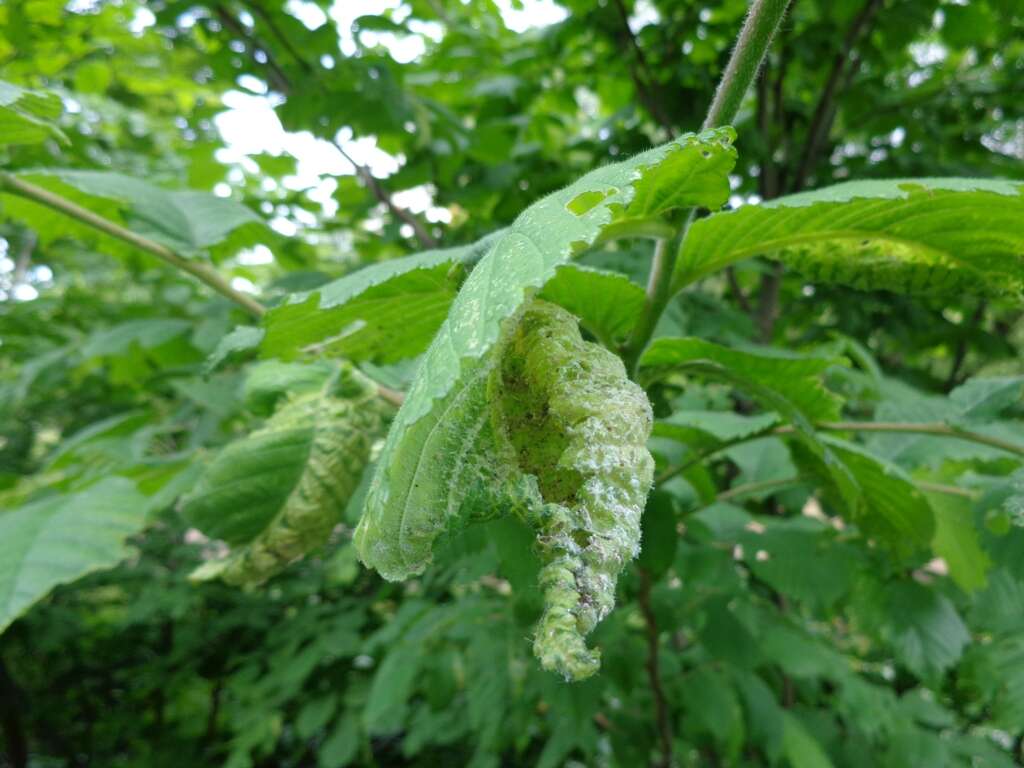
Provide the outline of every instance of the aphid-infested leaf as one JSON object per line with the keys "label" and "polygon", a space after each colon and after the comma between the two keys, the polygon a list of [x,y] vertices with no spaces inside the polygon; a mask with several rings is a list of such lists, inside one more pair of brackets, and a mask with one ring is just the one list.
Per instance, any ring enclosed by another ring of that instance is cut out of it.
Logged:
{"label": "aphid-infested leaf", "polygon": [[616,577],[639,548],[641,514],[653,474],[653,460],[645,447],[652,423],[651,409],[643,390],[629,380],[619,358],[600,346],[582,340],[574,317],[559,307],[538,300],[522,312],[493,353],[484,358],[432,414],[416,423],[377,471],[355,539],[362,561],[389,579],[401,579],[422,572],[430,562],[432,543],[443,530],[474,520],[510,513],[518,514],[534,528],[543,567],[539,576],[545,607],[536,632],[534,649],[543,666],[577,680],[596,672],[600,655],[585,646],[584,637],[613,608]]}
{"label": "aphid-infested leaf", "polygon": [[192,493],[183,501],[182,512],[188,520],[212,537],[223,539],[234,548],[229,558],[204,564],[192,576],[197,579],[222,578],[232,584],[260,583],[312,549],[325,543],[344,511],[347,500],[356,489],[368,461],[373,442],[382,433],[386,412],[371,383],[349,377],[347,396],[318,392],[299,395],[280,407],[261,429],[227,446],[212,461]]}

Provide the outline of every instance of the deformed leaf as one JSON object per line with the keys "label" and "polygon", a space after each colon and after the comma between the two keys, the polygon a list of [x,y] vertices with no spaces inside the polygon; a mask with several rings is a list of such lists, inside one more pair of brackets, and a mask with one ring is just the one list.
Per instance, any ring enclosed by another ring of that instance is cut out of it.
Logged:
{"label": "deformed leaf", "polygon": [[1019,295],[1024,288],[1024,182],[957,178],[923,178],[848,182],[708,216],[692,224],[673,281],[675,289],[745,258],[760,255],[778,259],[815,282],[838,282],[866,290],[883,289],[904,293],[950,295],[974,292],[998,295]]}
{"label": "deformed leaf", "polygon": [[345,398],[320,391],[297,396],[279,408],[261,429],[223,448],[207,466],[193,491],[182,501],[181,512],[189,522],[212,537],[223,540],[233,547],[228,559],[208,562],[193,575],[197,579],[221,578],[235,584],[261,582],[313,548],[324,544],[343,513],[348,499],[356,489],[369,459],[372,443],[384,429],[384,407],[371,384],[352,378]]}
{"label": "deformed leaf", "polygon": [[[718,129],[697,135],[688,134],[622,162],[594,170],[568,186],[531,205],[509,227],[503,230],[466,280],[427,353],[392,428],[400,436],[416,422],[441,405],[456,386],[497,343],[505,321],[515,313],[531,293],[543,287],[554,275],[557,268],[594,242],[611,224],[655,220],[670,209],[688,206],[719,207],[728,196],[728,173],[735,161],[731,129]],[[601,200],[583,210],[576,198],[601,191]]]}
{"label": "deformed leaf", "polygon": [[73,581],[90,572],[114,566],[129,553],[125,539],[141,530],[146,522],[146,499],[128,479],[110,476],[77,493],[52,496],[0,514],[0,632],[57,585]]}
{"label": "deformed leaf", "polygon": [[571,679],[585,678],[597,670],[599,655],[585,646],[584,637],[613,608],[615,580],[627,561],[636,555],[640,539],[640,518],[653,473],[653,460],[645,448],[651,425],[651,408],[642,390],[628,379],[622,361],[606,349],[582,340],[574,317],[559,307],[536,300],[518,318],[494,352],[475,362],[438,407],[401,433],[391,430],[354,539],[362,561],[389,579],[401,579],[422,572],[431,561],[433,543],[440,533],[474,520],[515,513],[535,529],[542,568],[539,577],[545,608],[536,632],[534,649],[543,666]]}

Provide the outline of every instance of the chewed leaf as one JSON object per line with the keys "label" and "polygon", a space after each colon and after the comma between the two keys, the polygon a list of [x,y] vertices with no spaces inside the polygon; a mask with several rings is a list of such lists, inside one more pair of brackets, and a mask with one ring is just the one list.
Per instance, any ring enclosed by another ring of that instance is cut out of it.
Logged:
{"label": "chewed leaf", "polygon": [[412,425],[377,469],[355,539],[362,561],[389,579],[401,579],[423,571],[430,562],[433,542],[442,531],[479,519],[513,512],[535,528],[543,568],[539,576],[546,606],[537,629],[534,650],[544,666],[576,680],[597,670],[599,654],[587,648],[583,638],[613,607],[616,578],[626,563],[636,555],[640,536],[640,518],[653,475],[653,460],[645,447],[652,423],[651,408],[642,389],[628,379],[622,361],[603,347],[582,340],[574,316],[552,304],[536,301],[523,311],[497,348],[470,368],[438,408]]}
{"label": "chewed leaf", "polygon": [[1024,289],[1024,182],[953,178],[925,178],[850,182],[713,215],[694,223],[686,240],[673,283],[675,289],[738,261],[758,254],[779,259],[814,281],[841,283],[864,289],[885,289],[906,293],[948,295],[966,292],[1000,295],[1019,295]]}
{"label": "chewed leaf", "polygon": [[205,564],[193,576],[198,579],[218,577],[235,584],[261,582],[313,548],[324,544],[344,511],[346,503],[358,485],[367,464],[373,442],[383,431],[385,414],[371,387],[367,386],[343,398],[321,392],[300,395],[281,407],[262,428],[224,448],[210,463],[191,494],[182,501],[182,513],[188,521],[212,537],[222,539],[232,546],[232,554],[226,559]]}

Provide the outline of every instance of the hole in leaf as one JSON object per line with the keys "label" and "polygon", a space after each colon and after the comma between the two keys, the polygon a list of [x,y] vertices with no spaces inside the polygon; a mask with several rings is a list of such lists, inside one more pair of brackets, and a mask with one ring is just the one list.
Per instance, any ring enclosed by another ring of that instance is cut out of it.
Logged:
{"label": "hole in leaf", "polygon": [[608,197],[619,190],[613,187],[605,191],[589,191],[581,193],[572,199],[566,206],[567,210],[576,215],[581,216],[587,213]]}

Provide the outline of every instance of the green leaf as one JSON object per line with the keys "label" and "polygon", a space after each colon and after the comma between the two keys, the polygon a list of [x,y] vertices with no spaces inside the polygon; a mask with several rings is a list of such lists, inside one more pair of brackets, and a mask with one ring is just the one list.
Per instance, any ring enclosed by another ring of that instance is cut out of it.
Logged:
{"label": "green leaf", "polygon": [[504,321],[515,313],[533,290],[541,289],[554,275],[558,267],[592,244],[615,224],[621,234],[674,208],[692,206],[719,207],[728,195],[727,175],[735,160],[731,129],[720,129],[698,135],[688,134],[625,161],[600,168],[527,208],[509,227],[502,231],[464,284],[428,352],[392,428],[398,437],[437,407],[478,359],[486,355],[498,340]]}
{"label": "green leaf", "polygon": [[4,81],[0,81],[0,145],[32,144],[41,142],[52,137],[68,142],[67,138],[54,123],[62,114],[63,106],[60,97],[53,92],[25,89]]}
{"label": "green leaf", "polygon": [[473,245],[425,252],[368,266],[312,291],[291,296],[288,301],[270,310],[262,322],[267,333],[261,347],[263,356],[290,358],[314,344],[323,353],[379,363],[394,362],[421,354],[442,323],[456,295],[459,266],[476,260],[488,240]]}
{"label": "green leaf", "polygon": [[[828,368],[841,362],[836,359],[809,357],[775,351],[747,351],[728,348],[696,338],[662,338],[654,341],[643,354],[639,362],[641,377],[649,382],[674,372],[691,373],[731,383],[750,394],[769,408],[773,408],[793,423],[810,424],[815,421],[836,420],[839,416],[842,400],[825,388],[821,377]],[[724,429],[727,421],[719,419],[718,428]],[[738,423],[733,423],[734,431],[745,429]]]}
{"label": "green leaf", "polygon": [[640,313],[645,297],[644,290],[622,274],[574,264],[568,264],[559,268],[552,279],[543,287],[539,297],[560,305],[578,317],[582,326],[606,346],[614,349],[616,344],[627,337]]}
{"label": "green leaf", "polygon": [[952,603],[939,592],[913,582],[901,582],[886,586],[883,597],[885,617],[883,632],[892,644],[898,660],[919,677],[932,680],[957,662],[970,640],[970,634]]}
{"label": "green leaf", "polygon": [[59,584],[71,582],[93,571],[112,567],[129,554],[126,539],[141,530],[145,523],[146,499],[128,479],[110,476],[77,493],[50,497],[0,514],[0,632]]}
{"label": "green leaf", "polygon": [[674,413],[666,419],[660,420],[655,423],[653,432],[655,436],[671,438],[704,451],[718,444],[724,444],[744,440],[771,429],[779,423],[779,416],[774,413],[764,413],[748,416],[726,411],[707,411],[685,410]]}
{"label": "green leaf", "polygon": [[208,465],[193,491],[182,502],[181,512],[188,521],[212,537],[222,539],[234,548],[228,559],[206,562],[192,576],[198,580],[220,577],[231,583],[261,582],[313,548],[323,545],[343,514],[346,503],[357,487],[369,458],[371,444],[382,430],[382,406],[371,385],[365,384],[349,400],[318,392],[299,396],[282,406],[262,428],[224,448]]}
{"label": "green leaf", "polygon": [[317,753],[317,762],[318,768],[343,768],[351,763],[358,753],[359,743],[359,724],[357,718],[349,716],[342,716],[336,721],[335,728],[322,744]]}
{"label": "green leaf", "polygon": [[[247,207],[236,201],[199,191],[166,189],[135,178],[112,172],[60,169],[41,169],[21,174],[25,179],[74,201],[138,234],[160,243],[184,255],[190,255],[223,244],[223,249],[234,250],[266,238],[268,233],[261,219]],[[96,231],[34,202],[6,194],[2,205],[8,214],[31,224],[44,244],[67,234],[96,240]],[[126,247],[119,244],[117,250],[123,252]],[[104,236],[104,244],[111,241]]]}
{"label": "green leaf", "polygon": [[247,408],[260,415],[266,415],[273,411],[278,401],[286,395],[300,395],[320,390],[332,375],[337,373],[338,365],[328,360],[318,360],[308,363],[288,363],[275,360],[266,360],[257,363],[248,368],[242,391],[242,400]]}
{"label": "green leaf", "polygon": [[226,360],[243,354],[258,349],[265,333],[263,329],[250,326],[236,326],[233,330],[222,337],[214,350],[209,356],[203,370],[208,374],[219,368]]}
{"label": "green leaf", "polygon": [[825,358],[803,357],[786,353],[739,351],[694,338],[662,338],[654,341],[639,359],[640,379],[649,382],[678,371],[732,384],[758,401],[765,409],[776,412],[794,425],[796,436],[832,477],[833,484],[840,492],[847,506],[854,508],[859,502],[860,492],[844,465],[837,461],[815,432],[813,421],[835,420],[840,412],[841,398],[825,389],[821,376],[827,369],[841,361]]}
{"label": "green leaf", "polygon": [[92,334],[81,348],[81,353],[84,358],[104,357],[128,354],[135,344],[144,349],[149,349],[157,347],[192,330],[193,326],[190,321],[171,318],[153,318],[128,321]]}
{"label": "green leaf", "polygon": [[950,575],[961,589],[970,592],[984,588],[987,582],[987,572],[991,564],[989,557],[982,549],[979,542],[971,502],[966,499],[945,494],[929,493],[928,497],[935,519],[935,530],[932,546],[935,555],[943,559],[948,567]]}
{"label": "green leaf", "polygon": [[638,561],[640,566],[647,570],[653,579],[657,579],[667,571],[674,561],[679,535],[676,528],[677,520],[674,499],[671,494],[661,491],[654,491],[648,498],[641,522],[642,530],[641,549]]}
{"label": "green leaf", "polygon": [[935,518],[927,499],[902,469],[871,453],[862,447],[830,436],[822,435],[818,437],[831,454],[832,460],[840,462],[845,469],[844,476],[851,479],[856,492],[855,500],[851,503],[850,496],[836,485],[834,468],[821,466],[819,456],[812,459],[805,456],[802,464],[826,482],[826,493],[831,495],[833,502],[850,511],[854,520],[868,535],[879,536],[897,550],[907,553],[930,546],[935,532]]}
{"label": "green leaf", "polygon": [[808,731],[801,721],[794,715],[785,711],[782,716],[783,720],[783,738],[782,751],[793,768],[832,768],[832,763],[821,745]]}
{"label": "green leaf", "polygon": [[954,178],[928,178],[849,182],[709,216],[692,224],[672,282],[675,289],[745,258],[762,255],[778,259],[814,281],[842,283],[866,290],[883,289],[906,293],[956,295],[966,292],[1018,295],[1024,288],[1024,186],[1020,182]]}
{"label": "green leaf", "polygon": [[992,421],[1010,408],[1024,403],[1024,376],[972,378],[949,393],[949,399],[959,411],[958,418],[965,421]]}

